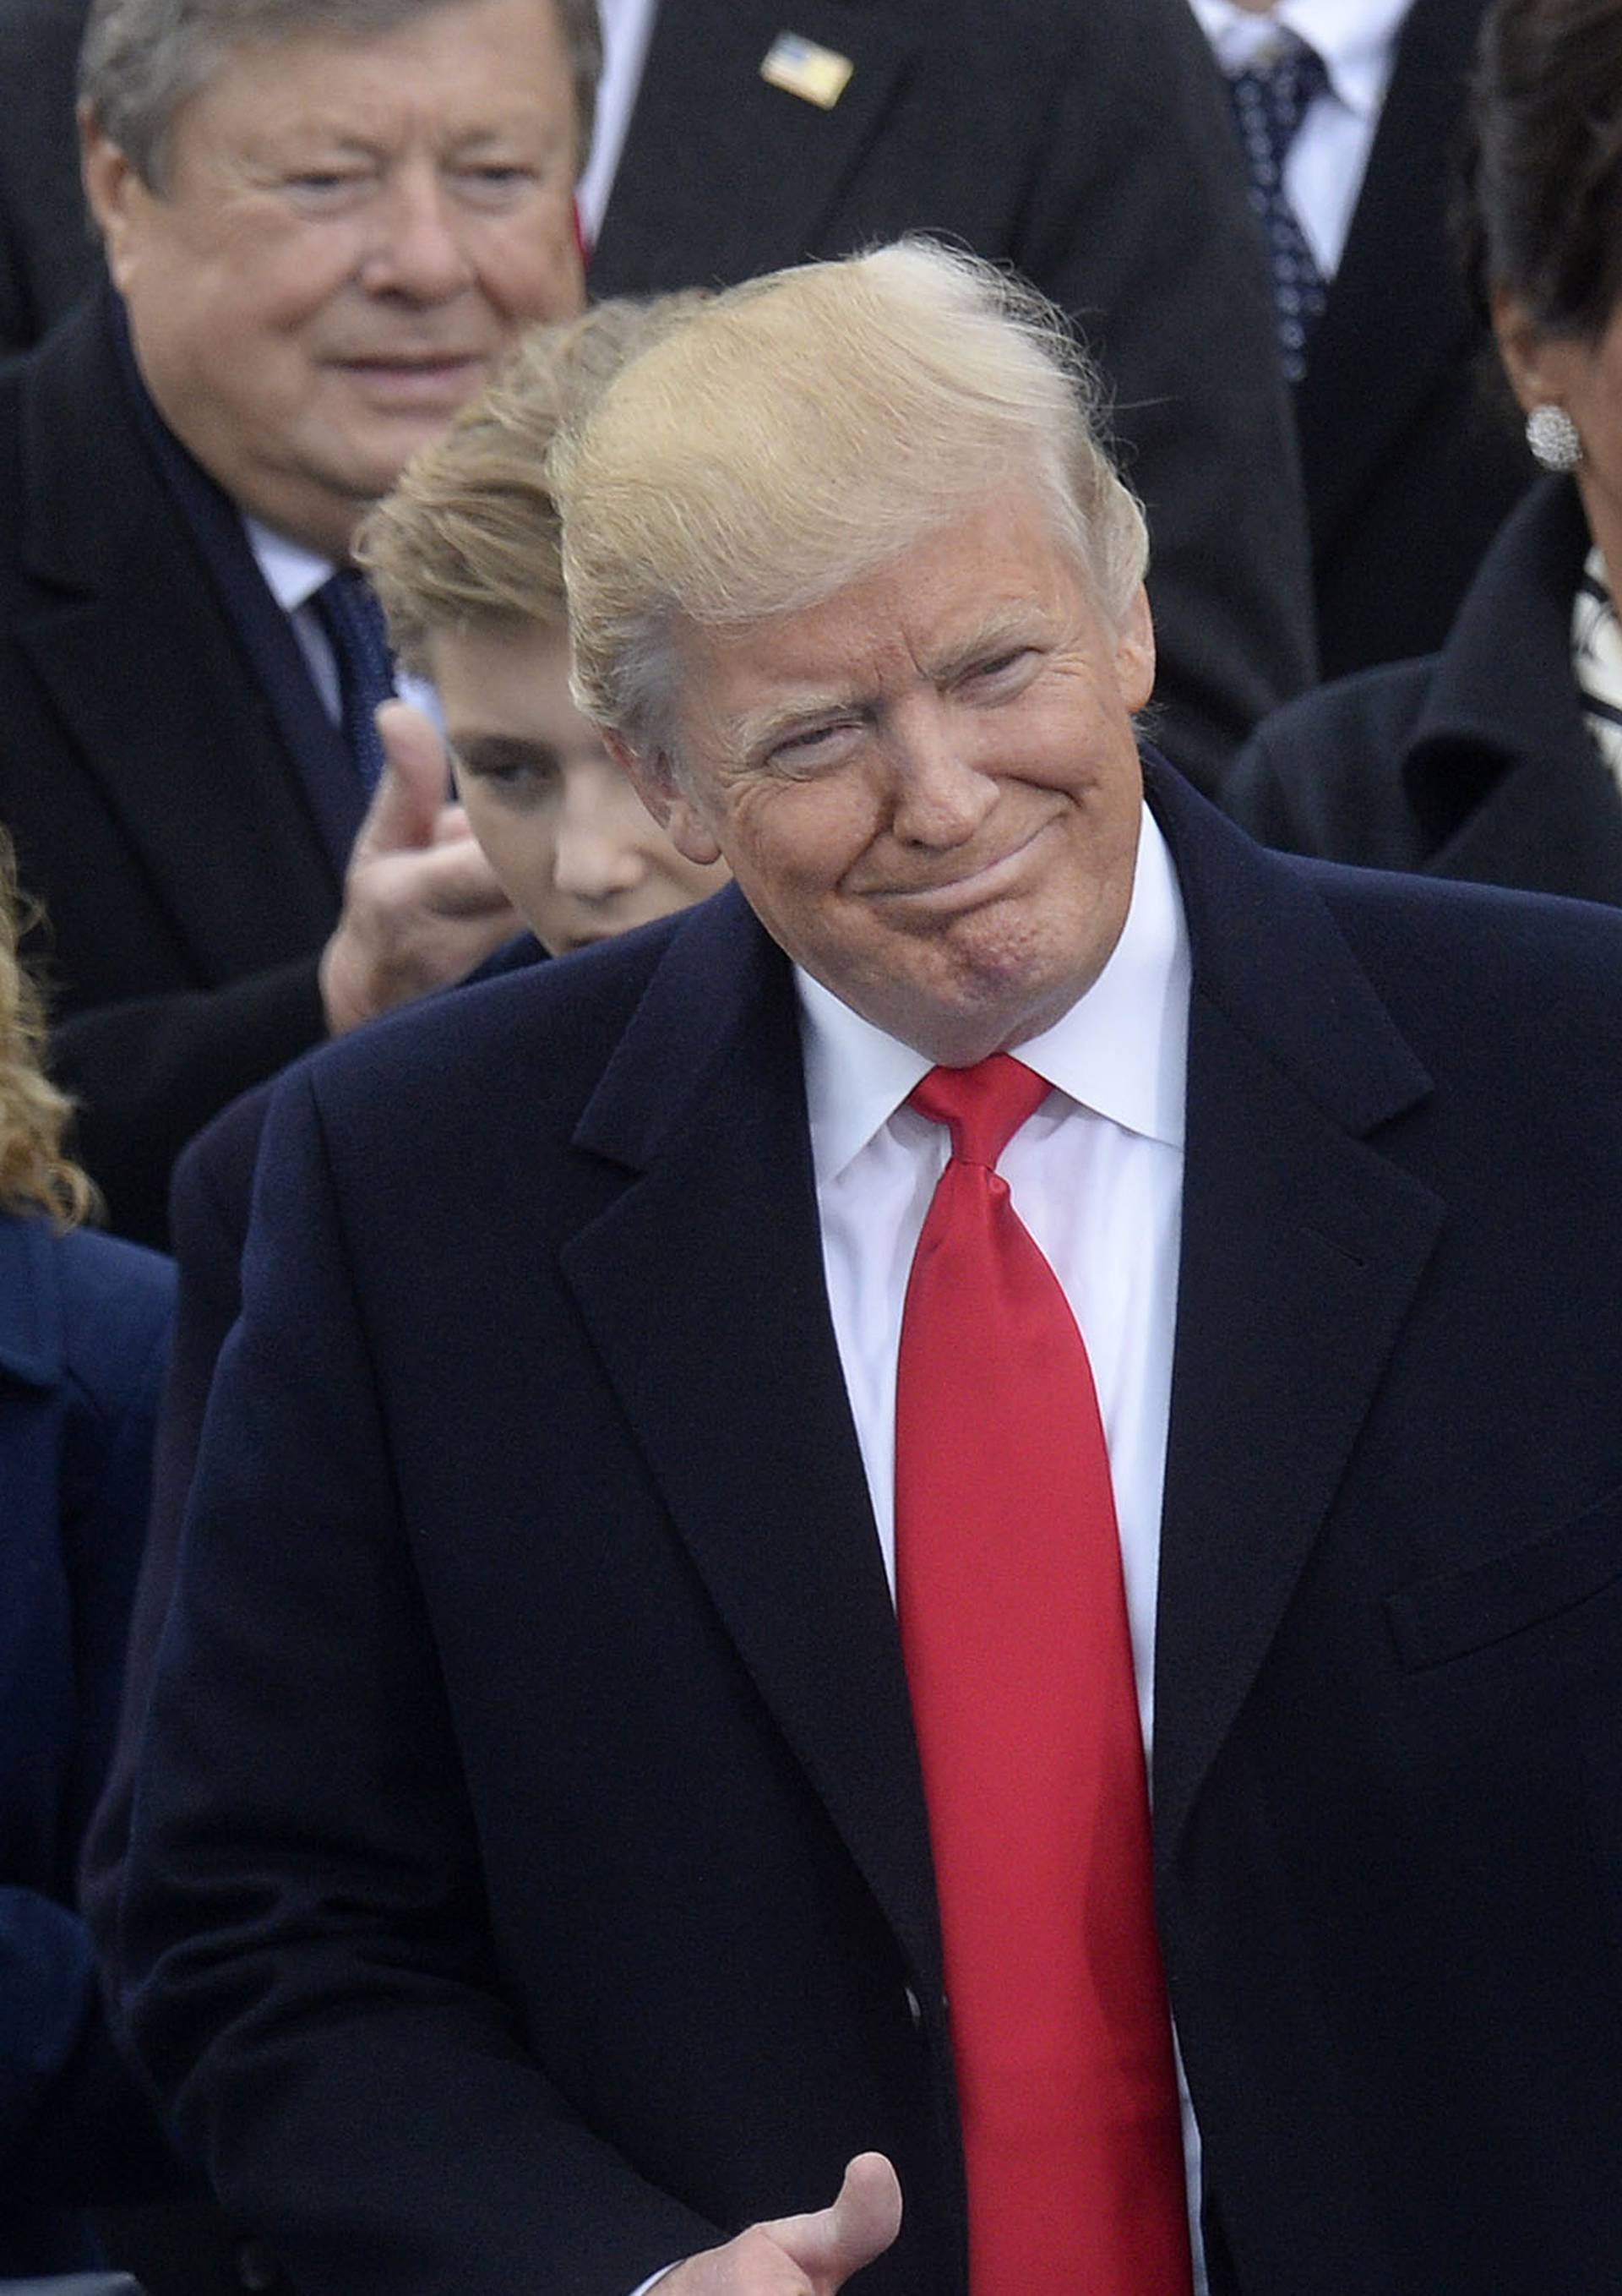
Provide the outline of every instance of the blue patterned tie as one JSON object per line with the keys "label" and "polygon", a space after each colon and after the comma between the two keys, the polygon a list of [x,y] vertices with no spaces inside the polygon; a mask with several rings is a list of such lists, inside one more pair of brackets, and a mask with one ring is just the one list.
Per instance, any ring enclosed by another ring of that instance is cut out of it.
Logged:
{"label": "blue patterned tie", "polygon": [[1229,88],[1249,169],[1251,201],[1266,232],[1272,270],[1281,359],[1287,380],[1296,385],[1305,377],[1307,334],[1325,307],[1325,285],[1283,186],[1285,160],[1308,107],[1328,85],[1327,71],[1317,53],[1293,33],[1282,29],[1249,66],[1228,74]]}
{"label": "blue patterned tie", "polygon": [[373,716],[379,704],[395,694],[394,671],[382,609],[365,578],[356,569],[345,567],[330,578],[315,594],[312,601],[331,639],[339,670],[344,735],[365,791],[372,791],[382,771],[383,753]]}

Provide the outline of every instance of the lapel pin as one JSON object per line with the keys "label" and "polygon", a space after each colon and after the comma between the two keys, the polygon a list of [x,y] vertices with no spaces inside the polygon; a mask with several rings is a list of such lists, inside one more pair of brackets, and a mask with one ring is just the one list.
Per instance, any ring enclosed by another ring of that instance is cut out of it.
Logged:
{"label": "lapel pin", "polygon": [[852,76],[854,66],[849,59],[794,33],[779,33],[760,65],[760,75],[768,84],[826,111],[836,105]]}

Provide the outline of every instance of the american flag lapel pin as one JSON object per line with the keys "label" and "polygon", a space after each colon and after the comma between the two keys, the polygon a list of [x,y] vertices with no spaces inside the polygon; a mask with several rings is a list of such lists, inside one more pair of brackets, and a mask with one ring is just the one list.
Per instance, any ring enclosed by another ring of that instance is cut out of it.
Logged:
{"label": "american flag lapel pin", "polygon": [[769,85],[827,111],[838,102],[853,74],[852,61],[798,34],[783,32],[777,35],[760,66],[760,75]]}

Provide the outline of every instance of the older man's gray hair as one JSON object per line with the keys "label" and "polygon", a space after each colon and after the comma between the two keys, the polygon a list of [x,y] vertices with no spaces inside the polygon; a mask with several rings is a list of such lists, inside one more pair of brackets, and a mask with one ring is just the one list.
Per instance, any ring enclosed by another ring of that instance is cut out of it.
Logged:
{"label": "older man's gray hair", "polygon": [[[93,0],[80,53],[78,97],[151,189],[162,191],[168,133],[179,108],[205,84],[233,46],[312,34],[335,36],[381,34],[458,0]],[[576,97],[581,166],[589,153],[602,56],[597,0],[534,0],[555,8],[565,37]]]}

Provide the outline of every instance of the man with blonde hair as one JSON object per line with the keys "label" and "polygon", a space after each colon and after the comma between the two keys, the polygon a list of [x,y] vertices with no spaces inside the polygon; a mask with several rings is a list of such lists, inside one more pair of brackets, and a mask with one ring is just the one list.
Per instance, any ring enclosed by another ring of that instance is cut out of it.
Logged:
{"label": "man with blonde hair", "polygon": [[736,889],[617,947],[404,1015],[317,1060],[282,1092],[152,1711],[125,1912],[141,2049],[224,2190],[274,2223],[307,2296],[829,2296],[854,2278],[877,2296],[1386,2296],[1608,2287],[1622,2274],[1621,2113],[1608,2021],[1622,1849],[1617,1522],[1622,1270],[1607,1151],[1622,1114],[1612,1043],[1622,922],[1610,914],[1267,856],[1209,810],[1134,732],[1153,681],[1141,521],[1096,447],[1063,340],[1035,299],[972,259],[907,244],[728,292],[628,364],[553,455],[582,697],[681,853],[732,865]]}

